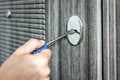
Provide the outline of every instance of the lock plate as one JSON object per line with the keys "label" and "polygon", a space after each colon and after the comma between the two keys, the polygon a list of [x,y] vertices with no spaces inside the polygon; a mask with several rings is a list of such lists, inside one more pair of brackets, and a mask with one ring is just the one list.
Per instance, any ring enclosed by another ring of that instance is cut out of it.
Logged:
{"label": "lock plate", "polygon": [[[78,33],[71,34],[67,36],[67,39],[70,44],[74,46],[79,44],[82,40],[83,36],[83,25],[81,19],[77,16],[73,16],[69,18],[71,19],[68,20],[67,28],[67,32],[68,31],[72,29],[77,30]],[[81,34],[78,34],[79,33]]]}

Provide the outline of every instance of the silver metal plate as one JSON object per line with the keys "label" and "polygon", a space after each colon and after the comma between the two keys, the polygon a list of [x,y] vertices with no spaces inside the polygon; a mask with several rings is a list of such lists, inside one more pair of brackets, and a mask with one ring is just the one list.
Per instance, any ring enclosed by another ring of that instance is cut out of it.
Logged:
{"label": "silver metal plate", "polygon": [[77,16],[73,16],[68,20],[67,31],[70,31],[71,29],[78,30],[76,31],[80,33],[81,34],[75,33],[67,36],[68,40],[68,41],[71,45],[75,45],[74,46],[79,44],[81,42],[83,35],[83,25],[81,19]]}

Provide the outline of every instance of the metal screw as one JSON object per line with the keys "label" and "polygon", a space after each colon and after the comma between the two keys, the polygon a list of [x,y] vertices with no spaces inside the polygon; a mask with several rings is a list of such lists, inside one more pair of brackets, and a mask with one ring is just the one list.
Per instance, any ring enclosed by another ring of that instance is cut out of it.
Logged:
{"label": "metal screw", "polygon": [[12,14],[10,10],[7,10],[5,14],[6,17],[9,18],[10,18],[11,14]]}

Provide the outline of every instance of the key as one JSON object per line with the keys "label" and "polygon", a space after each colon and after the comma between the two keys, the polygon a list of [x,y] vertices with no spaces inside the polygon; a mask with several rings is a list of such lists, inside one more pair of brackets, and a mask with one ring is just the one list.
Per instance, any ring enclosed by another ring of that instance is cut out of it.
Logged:
{"label": "key", "polygon": [[63,38],[68,35],[70,35],[76,33],[80,34],[77,30],[71,29],[71,30],[67,32],[61,36],[49,42],[44,44],[44,45],[36,50],[33,51],[32,54],[40,53],[42,50],[47,49],[49,45],[50,45]]}

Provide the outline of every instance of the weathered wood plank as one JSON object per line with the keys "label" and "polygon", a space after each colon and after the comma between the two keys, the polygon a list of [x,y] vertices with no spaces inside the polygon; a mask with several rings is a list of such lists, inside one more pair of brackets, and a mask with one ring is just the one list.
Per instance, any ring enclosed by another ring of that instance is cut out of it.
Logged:
{"label": "weathered wood plank", "polygon": [[[35,14],[37,15],[31,14],[13,14],[12,13],[11,18],[17,18],[21,19],[19,18],[30,19],[45,19],[46,18],[45,14]],[[1,19],[2,18],[5,18],[7,16],[4,14],[0,14]]]}
{"label": "weathered wood plank", "polygon": [[0,7],[0,9],[3,9],[5,10],[8,9],[6,10],[11,9],[45,9],[45,4],[31,4],[23,5],[25,4],[19,5],[19,4],[11,6],[11,4],[9,5],[0,5],[1,6],[3,7]]}
{"label": "weathered wood plank", "polygon": [[[59,54],[60,58],[60,69],[61,73],[60,76],[60,80],[87,80],[88,78],[88,46],[85,45],[88,45],[88,34],[84,34],[84,37],[82,43],[77,46],[71,46],[68,42],[66,38],[61,40],[60,49],[60,56]],[[81,0],[77,1],[79,0],[61,0],[60,3],[61,8],[60,9],[60,33],[61,35],[66,32],[66,25],[68,20],[71,16],[75,15],[79,16],[82,20],[84,24],[84,30],[83,32],[87,31],[85,14],[86,14],[85,7],[85,1]]]}
{"label": "weathered wood plank", "polygon": [[30,4],[34,4],[45,3],[47,1],[45,0],[20,0],[8,1],[1,0],[0,5],[21,5],[25,4],[23,5]]}
{"label": "weathered wood plank", "polygon": [[[21,28],[18,28],[18,29],[13,29],[13,28],[3,28],[0,31],[4,33],[11,33],[11,34],[14,34],[17,33],[16,35],[23,35],[24,36],[24,35],[26,36],[31,34],[34,33],[34,35],[45,35],[45,31],[44,30],[35,30],[34,29],[33,30],[32,29],[30,30],[29,29],[27,30],[27,29],[21,29]],[[21,31],[20,30],[21,30]],[[19,32],[20,31],[20,32]]]}
{"label": "weathered wood plank", "polygon": [[[38,34],[38,35],[30,33],[22,32],[15,31],[17,32],[13,31],[11,31],[11,32],[7,30],[0,30],[1,32],[1,36],[12,37],[13,35],[14,39],[19,38],[19,40],[23,39],[24,41],[24,38],[29,38],[27,39],[32,38],[45,39],[45,36],[43,35]],[[21,37],[21,38],[20,39],[20,37]],[[23,37],[23,38],[22,39],[22,37]]]}
{"label": "weathered wood plank", "polygon": [[[30,9],[32,8],[28,9],[23,9],[25,8],[21,9],[18,9],[14,8],[16,9],[11,9],[9,10],[13,13],[11,14],[45,14],[45,9],[37,8],[39,9]],[[8,10],[1,9],[0,12],[2,14],[6,14],[4,13]]]}
{"label": "weathered wood plank", "polygon": [[110,64],[109,59],[109,54],[110,56],[109,49],[110,46],[109,45],[110,42],[109,41],[110,38],[108,37],[110,36],[109,33],[110,33],[109,30],[109,25],[110,21],[109,23],[109,16],[110,18],[109,13],[109,7],[110,3],[109,5],[109,0],[103,0],[103,72],[104,78],[102,79],[106,80],[110,80],[110,73],[109,68],[110,70],[109,66],[109,62]]}
{"label": "weathered wood plank", "polygon": [[103,72],[104,78],[102,79],[107,80],[117,80],[116,65],[116,0],[103,0],[103,17],[102,15],[103,19]]}
{"label": "weathered wood plank", "polygon": [[116,68],[117,74],[117,79],[115,80],[119,80],[120,78],[120,68],[119,70],[120,66],[120,1],[119,0],[115,0],[116,2],[116,45],[117,49],[116,47],[117,57],[117,70]]}
{"label": "weathered wood plank", "polygon": [[45,25],[45,23],[46,23],[44,19],[39,19],[41,20],[37,19],[27,19],[21,18],[23,19],[19,18],[13,18],[9,19],[5,18],[1,18],[2,21],[0,22],[9,22],[13,23],[11,22],[20,23],[26,23],[37,24],[41,24]]}
{"label": "weathered wood plank", "polygon": [[[9,57],[11,53],[12,55],[12,51],[13,52],[20,46],[22,45],[16,46],[17,44],[4,43],[4,44],[1,45],[7,45],[11,46],[11,47],[5,46],[7,47],[4,46],[0,46],[2,50],[1,52],[5,52],[4,50],[7,48],[8,50],[5,51],[7,52],[8,51],[10,52],[6,54],[3,55],[9,55]],[[11,48],[12,46],[14,48]],[[4,41],[3,40],[3,42],[4,42]],[[1,55],[2,55],[2,54],[1,53]]]}
{"label": "weathered wood plank", "polygon": [[[14,26],[1,25],[1,28],[4,29],[8,30],[9,29],[9,30],[16,30],[16,31],[27,32],[27,33],[33,33],[34,32],[35,34],[42,34],[42,35],[45,35],[45,29],[42,29],[40,28],[40,30],[38,29],[31,28],[31,29],[25,27],[19,27],[19,26],[16,26],[16,27]],[[17,27],[17,28],[16,28]]]}
{"label": "weathered wood plank", "polygon": [[[11,26],[16,27],[27,28],[25,29],[29,28],[27,29],[31,28],[36,29],[40,29],[44,30],[45,29],[45,25],[41,24],[35,24],[31,23],[33,24],[29,23],[22,23],[18,22],[20,23],[12,22],[13,23],[7,22],[7,23],[4,21],[0,20],[1,27],[2,26]],[[0,17],[0,19],[1,19],[1,18]]]}
{"label": "weathered wood plank", "polygon": [[[60,1],[61,0],[48,0],[47,9],[48,7],[47,11],[48,9],[47,13],[48,11],[48,21],[47,19],[48,23],[46,21],[46,26],[49,26],[47,27],[47,31],[46,40],[49,41],[50,41],[60,36],[59,32],[60,34],[60,29],[61,27],[59,22],[60,18],[60,3],[59,5]],[[62,54],[60,52],[60,46],[59,42],[57,43],[55,43],[55,44],[51,46],[52,51],[52,55],[51,64],[50,63],[51,67],[51,76],[52,80],[61,80],[60,75],[61,73],[60,64],[61,66],[60,61],[60,56],[58,55]]]}
{"label": "weathered wood plank", "polygon": [[[10,41],[10,42],[17,43],[17,44],[22,44],[26,42],[24,40],[19,40],[19,39],[17,39],[15,40],[15,39],[12,39],[8,37],[1,37],[1,42],[3,40],[3,41],[7,41],[8,42]],[[12,46],[11,48],[13,48]],[[0,45],[3,46],[3,45]],[[2,43],[1,44],[2,44]],[[6,46],[6,45],[5,46]]]}
{"label": "weathered wood plank", "polygon": [[102,80],[102,35],[101,28],[102,30],[101,19],[101,0],[87,0],[87,27],[89,27],[88,30],[88,34],[89,34],[88,38],[89,42],[88,41],[89,53],[89,80]]}

